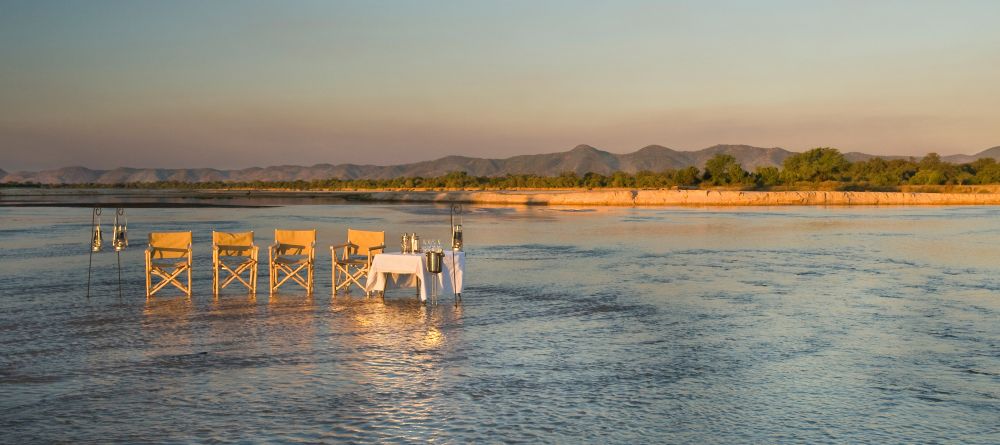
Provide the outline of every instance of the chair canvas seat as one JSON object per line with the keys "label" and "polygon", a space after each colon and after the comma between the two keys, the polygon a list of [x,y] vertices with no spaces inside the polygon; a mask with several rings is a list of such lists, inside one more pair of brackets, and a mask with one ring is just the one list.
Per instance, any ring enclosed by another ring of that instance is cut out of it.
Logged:
{"label": "chair canvas seat", "polygon": [[249,257],[254,246],[241,246],[221,245],[217,245],[218,252],[219,257]]}
{"label": "chair canvas seat", "polygon": [[243,264],[247,264],[255,262],[255,259],[247,257],[237,256],[224,256],[220,255],[219,260],[218,260],[220,264],[224,263],[230,266],[238,266]]}
{"label": "chair canvas seat", "polygon": [[155,268],[163,269],[168,268],[173,268],[180,267],[186,264],[186,260],[182,259],[175,260],[167,259],[158,259],[150,261],[150,265]]}
{"label": "chair canvas seat", "polygon": [[274,258],[273,262],[280,264],[302,264],[306,263],[310,260],[307,256],[297,255],[285,255]]}
{"label": "chair canvas seat", "polygon": [[367,264],[368,256],[364,255],[350,255],[346,258],[335,258],[335,261],[339,264]]}

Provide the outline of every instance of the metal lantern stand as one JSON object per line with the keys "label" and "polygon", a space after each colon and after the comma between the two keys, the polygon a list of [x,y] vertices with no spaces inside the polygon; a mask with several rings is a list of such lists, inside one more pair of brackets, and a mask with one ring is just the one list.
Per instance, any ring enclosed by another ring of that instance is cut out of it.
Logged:
{"label": "metal lantern stand", "polygon": [[[118,275],[118,289],[119,297],[123,296],[121,274],[121,264],[120,253],[128,247],[127,232],[127,221],[124,208],[117,208],[113,224],[112,235],[112,245],[117,255]],[[87,298],[90,298],[92,278],[93,254],[96,252],[101,252],[103,247],[103,235],[100,227],[102,210],[100,207],[94,207],[92,214],[92,232],[88,267]]]}
{"label": "metal lantern stand", "polygon": [[[452,236],[452,267],[451,276],[453,283],[453,290],[456,306],[461,299],[461,293],[457,291],[457,276],[456,257],[458,252],[463,250],[463,236],[462,221],[463,208],[461,204],[457,203],[452,203],[450,210],[450,220]],[[455,214],[459,215],[459,223],[455,225]]]}
{"label": "metal lantern stand", "polygon": [[120,253],[128,246],[127,233],[127,219],[124,208],[117,208],[116,211],[113,227],[113,238],[112,242],[117,256],[118,270],[118,283],[119,297],[122,298],[121,264]]}
{"label": "metal lantern stand", "polygon": [[102,251],[103,238],[100,227],[100,216],[102,212],[102,208],[94,208],[92,214],[92,233],[89,264],[88,269],[87,298],[90,298],[91,279],[92,271],[92,263],[93,253]]}

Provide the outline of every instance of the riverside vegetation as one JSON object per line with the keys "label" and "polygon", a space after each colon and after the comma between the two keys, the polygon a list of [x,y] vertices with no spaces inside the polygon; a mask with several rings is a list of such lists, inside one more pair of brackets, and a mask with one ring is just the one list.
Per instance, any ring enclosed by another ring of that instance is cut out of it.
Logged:
{"label": "riverside vegetation", "polygon": [[732,155],[719,154],[708,160],[702,170],[692,166],[661,171],[617,172],[607,175],[588,173],[581,176],[571,172],[555,176],[521,175],[510,174],[496,177],[472,176],[464,172],[453,172],[439,177],[406,177],[387,179],[358,179],[346,180],[334,178],[314,180],[225,182],[221,181],[201,182],[160,181],[117,184],[65,184],[3,183],[5,187],[179,189],[269,189],[302,190],[477,189],[482,190],[638,188],[644,189],[681,188],[726,188],[744,190],[826,190],[849,191],[897,191],[916,187],[921,191],[938,191],[949,186],[988,185],[1000,184],[1000,164],[994,158],[982,158],[970,163],[956,164],[943,161],[937,153],[931,153],[920,159],[886,159],[875,157],[862,161],[850,162],[836,148],[820,147],[785,158],[781,167],[765,166],[748,172]]}

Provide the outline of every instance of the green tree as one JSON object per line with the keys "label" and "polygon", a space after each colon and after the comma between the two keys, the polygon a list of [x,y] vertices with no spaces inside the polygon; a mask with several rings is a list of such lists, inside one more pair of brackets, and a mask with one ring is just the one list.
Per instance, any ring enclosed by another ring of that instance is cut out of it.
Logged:
{"label": "green tree", "polygon": [[759,166],[756,170],[754,175],[756,184],[759,186],[764,186],[766,187],[778,185],[781,181],[779,168],[771,166]]}
{"label": "green tree", "polygon": [[591,172],[587,172],[584,176],[582,180],[584,186],[591,188],[600,188],[606,186],[606,179],[602,174]]}
{"label": "green tree", "polygon": [[707,161],[705,167],[705,171],[703,175],[704,182],[714,185],[720,185],[743,184],[747,182],[748,174],[732,155],[719,153]]}
{"label": "green tree", "polygon": [[674,174],[674,178],[673,180],[674,184],[681,186],[694,186],[699,184],[700,180],[700,173],[699,169],[693,166],[691,166],[678,170]]}
{"label": "green tree", "polygon": [[620,171],[615,171],[609,179],[608,186],[616,188],[621,188],[634,187],[635,184],[634,177],[624,172]]}
{"label": "green tree", "polygon": [[981,158],[970,164],[970,166],[974,174],[974,182],[980,184],[996,184],[1000,183],[1000,163],[997,163],[995,159],[991,158]]}
{"label": "green tree", "polygon": [[635,173],[635,186],[639,188],[658,188],[667,185],[663,177],[653,172],[647,170],[643,170]]}
{"label": "green tree", "polygon": [[580,184],[581,180],[576,173],[571,171],[561,173],[554,181],[556,183],[552,185],[555,187],[569,188],[578,187]]}
{"label": "green tree", "polygon": [[842,180],[843,173],[847,171],[850,164],[837,149],[826,147],[812,149],[803,153],[793,155],[786,158],[783,164],[782,179],[787,182],[809,181],[814,182]]}
{"label": "green tree", "polygon": [[872,185],[881,187],[896,186],[908,180],[916,170],[915,164],[902,160],[896,160],[888,161],[882,158],[874,157],[865,161],[860,161],[852,163],[849,168],[847,174],[849,180],[855,183],[861,184]]}
{"label": "green tree", "polygon": [[909,180],[910,184],[925,185],[959,184],[970,179],[969,177],[963,177],[962,173],[959,167],[954,164],[944,162],[937,153],[928,153],[917,165],[917,171]]}

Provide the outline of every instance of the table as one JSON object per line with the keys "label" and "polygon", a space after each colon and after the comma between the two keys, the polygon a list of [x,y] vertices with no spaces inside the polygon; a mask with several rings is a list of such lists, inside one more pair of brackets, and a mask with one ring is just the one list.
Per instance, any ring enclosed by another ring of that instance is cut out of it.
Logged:
{"label": "table", "polygon": [[386,253],[378,254],[374,257],[366,279],[365,292],[383,292],[389,282],[395,287],[417,287],[421,301],[425,301],[431,293],[432,281],[441,294],[461,293],[463,288],[465,257],[464,252],[445,251],[442,263],[442,272],[438,274],[428,273],[426,267],[426,257],[424,253],[411,254],[395,253]]}

